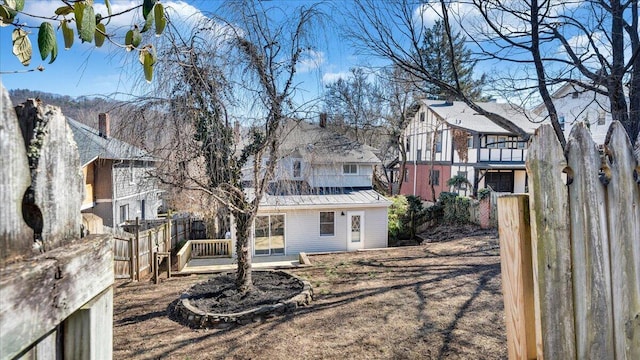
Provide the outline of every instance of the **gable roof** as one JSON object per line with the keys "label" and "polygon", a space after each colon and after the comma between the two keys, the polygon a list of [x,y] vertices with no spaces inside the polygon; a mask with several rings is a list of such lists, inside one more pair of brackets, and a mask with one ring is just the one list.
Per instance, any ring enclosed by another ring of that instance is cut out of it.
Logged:
{"label": "gable roof", "polygon": [[287,156],[299,157],[312,164],[332,164],[337,162],[346,163],[373,164],[378,164],[382,161],[374,154],[375,149],[370,146],[361,144],[346,137],[336,133],[329,129],[302,121],[288,120],[283,127],[282,132],[282,143],[279,148],[282,155]]}
{"label": "gable roof", "polygon": [[[503,128],[471,108],[465,103],[461,101],[454,101],[448,104],[442,100],[422,100],[422,104],[426,106],[444,121],[454,127],[465,129],[472,132],[483,133],[511,134],[511,132]],[[508,119],[528,133],[532,133],[542,124],[538,122],[533,122],[529,119],[535,119],[538,117],[532,115],[526,116],[524,110],[507,104],[492,102],[478,102],[476,104],[487,111],[500,115]]]}
{"label": "gable roof", "polygon": [[86,165],[98,158],[116,160],[128,160],[155,161],[153,157],[143,150],[130,144],[111,137],[107,138],[100,136],[97,130],[67,117],[66,119],[73,133],[74,139],[77,144],[82,166]]}

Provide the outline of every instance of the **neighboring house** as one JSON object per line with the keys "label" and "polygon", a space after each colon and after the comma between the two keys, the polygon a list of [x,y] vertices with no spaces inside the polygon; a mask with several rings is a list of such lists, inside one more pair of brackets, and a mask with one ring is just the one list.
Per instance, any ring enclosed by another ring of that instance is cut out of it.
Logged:
{"label": "neighboring house", "polygon": [[[555,92],[552,96],[560,124],[564,132],[565,138],[568,139],[569,134],[573,125],[578,122],[584,122],[589,129],[596,144],[603,144],[612,119],[610,111],[610,103],[607,96],[584,88],[574,84],[566,83]],[[543,102],[534,108],[533,112],[542,117],[547,117],[547,111]]]}
{"label": "neighboring house", "polygon": [[[324,127],[303,122],[289,121],[283,129],[282,142],[273,182],[261,202],[253,228],[252,248],[254,256],[271,255],[293,255],[302,252],[347,251],[362,249],[388,247],[388,208],[392,203],[372,189],[373,167],[381,163],[370,147],[359,144],[332,132]],[[247,168],[244,179],[250,179],[250,172]]]}
{"label": "neighboring house", "polygon": [[157,182],[152,176],[155,166],[155,159],[144,151],[132,145],[111,137],[109,119],[108,114],[99,114],[99,131],[69,118],[67,120],[78,146],[85,182],[85,198],[82,205],[82,212],[92,213],[102,218],[105,226],[115,227],[137,217],[141,219],[157,219],[157,210],[161,203]]}
{"label": "neighboring house", "polygon": [[[526,143],[516,135],[499,126],[460,101],[422,100],[414,110],[415,114],[405,130],[407,157],[407,170],[403,179],[402,194],[419,196],[424,200],[437,199],[442,191],[455,191],[462,195],[471,195],[476,193],[478,189],[490,187],[495,191],[521,193],[527,191],[527,177],[525,169]],[[487,111],[501,115],[515,123],[529,133],[533,133],[539,124],[531,122],[521,109],[516,109],[507,104],[501,104],[494,102],[477,103]],[[457,188],[450,188],[446,183],[457,174],[466,178],[470,185],[462,185]],[[431,189],[433,184],[434,194]]]}

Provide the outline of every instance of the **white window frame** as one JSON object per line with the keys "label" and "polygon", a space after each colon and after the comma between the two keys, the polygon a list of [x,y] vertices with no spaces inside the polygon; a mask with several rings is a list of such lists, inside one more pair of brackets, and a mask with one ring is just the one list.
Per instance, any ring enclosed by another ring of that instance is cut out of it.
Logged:
{"label": "white window frame", "polygon": [[[343,175],[358,175],[359,171],[358,166],[357,164],[346,163],[348,164],[343,164]],[[351,171],[354,169],[355,166],[355,172]],[[348,166],[348,170],[347,172],[347,168]]]}
{"label": "white window frame", "polygon": [[[319,213],[319,236],[324,237],[331,237],[335,236],[335,222],[336,212],[334,211],[322,211],[320,212]],[[329,213],[333,214],[333,217],[331,222],[325,221],[324,223],[322,220],[322,216],[323,214],[327,214]],[[329,225],[327,224],[332,224],[332,229],[331,233],[323,233],[323,229],[322,225]]]}
{"label": "white window frame", "polygon": [[[299,159],[294,159],[292,165],[292,177],[297,179],[302,177],[302,161]],[[296,169],[298,173],[296,175]],[[297,169],[296,167],[297,164]]]}

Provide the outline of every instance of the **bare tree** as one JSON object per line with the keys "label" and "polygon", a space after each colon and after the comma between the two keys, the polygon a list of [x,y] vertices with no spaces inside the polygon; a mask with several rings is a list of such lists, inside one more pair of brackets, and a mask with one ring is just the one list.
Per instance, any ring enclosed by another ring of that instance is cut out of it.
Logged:
{"label": "bare tree", "polygon": [[[430,83],[439,88],[443,91],[464,101],[469,107],[488,118],[495,123],[525,139],[529,139],[529,134],[523,129],[504,117],[486,110],[476,104],[465,91],[460,81],[459,70],[455,61],[451,61],[453,81],[449,82],[440,78],[428,66],[429,58],[422,48],[425,33],[428,28],[425,21],[425,15],[430,9],[422,3],[418,4],[410,0],[394,0],[383,3],[373,0],[356,0],[352,11],[347,15],[350,26],[347,30],[347,35],[353,42],[355,47],[363,53],[387,59],[395,66],[412,76],[416,82]],[[441,1],[441,10],[444,30],[447,37],[449,46],[453,46],[453,34],[449,20],[446,2]],[[448,54],[453,54],[455,50],[449,49]]]}
{"label": "bare tree", "polygon": [[[481,50],[480,56],[488,59],[518,63],[523,70],[520,74],[533,74],[517,80],[521,83],[532,83],[542,99],[559,139],[565,142],[557,119],[558,115],[551,96],[552,89],[559,84],[569,83],[608,96],[613,120],[621,122],[631,139],[637,138],[640,121],[640,42],[638,32],[638,1],[600,0],[584,2],[566,2],[550,0],[535,0],[525,3],[516,3],[509,1],[486,1],[474,0],[470,3],[481,17],[474,27],[466,27],[474,33],[472,37]],[[532,73],[526,70],[533,67]]]}
{"label": "bare tree", "polygon": [[251,256],[249,249],[250,232],[259,205],[273,178],[284,123],[301,111],[293,104],[293,97],[298,85],[295,81],[296,69],[310,47],[308,32],[319,14],[316,6],[302,7],[291,10],[264,7],[262,3],[249,1],[232,1],[224,4],[229,13],[226,19],[216,16],[202,20],[187,38],[174,29],[169,29],[167,45],[161,53],[158,73],[168,98],[149,99],[148,104],[166,115],[168,120],[164,132],[173,134],[164,153],[169,167],[160,177],[165,183],[193,191],[199,191],[227,208],[234,218],[236,229],[236,250],[238,262],[236,284],[239,292],[252,291]]}

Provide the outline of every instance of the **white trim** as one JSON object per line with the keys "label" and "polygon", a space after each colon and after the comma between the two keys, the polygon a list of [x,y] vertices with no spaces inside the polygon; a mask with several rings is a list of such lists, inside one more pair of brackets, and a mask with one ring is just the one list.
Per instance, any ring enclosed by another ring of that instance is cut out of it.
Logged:
{"label": "white trim", "polygon": [[128,199],[142,195],[143,195],[155,192],[156,191],[154,188],[153,190],[149,190],[142,192],[133,194],[118,198],[114,198],[113,201],[119,201]]}
{"label": "white trim", "polygon": [[96,204],[96,202],[92,202],[90,203],[81,205],[81,211],[84,210],[90,209],[94,207]]}
{"label": "white trim", "polygon": [[258,212],[261,213],[261,211],[282,211],[304,209],[312,210],[315,209],[326,209],[349,208],[355,208],[359,209],[372,208],[380,208],[384,207],[387,208],[393,204],[389,202],[387,203],[365,204],[339,203],[329,204],[305,204],[301,205],[281,206],[272,206],[260,205]]}
{"label": "white trim", "polygon": [[113,199],[97,199],[93,202],[97,204],[98,203],[113,203]]}

